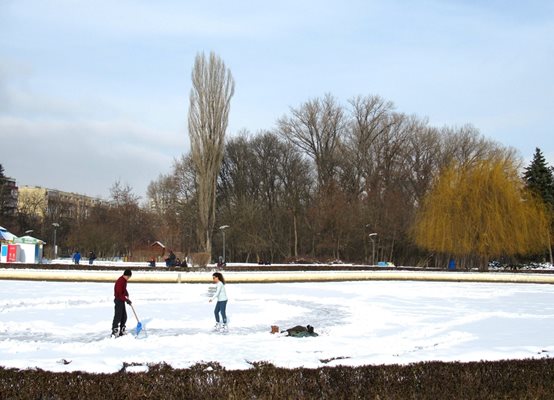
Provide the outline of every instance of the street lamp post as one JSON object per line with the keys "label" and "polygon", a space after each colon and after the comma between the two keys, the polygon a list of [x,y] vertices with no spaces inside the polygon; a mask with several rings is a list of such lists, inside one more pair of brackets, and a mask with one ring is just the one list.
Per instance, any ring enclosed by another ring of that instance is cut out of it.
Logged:
{"label": "street lamp post", "polygon": [[372,242],[372,265],[375,265],[375,242],[374,237],[378,236],[377,235],[377,233],[370,233],[369,236]]}
{"label": "street lamp post", "polygon": [[227,225],[223,225],[218,228],[220,229],[222,233],[223,247],[223,257],[222,261],[224,265],[226,261],[225,256],[225,229],[229,228],[231,226]]}
{"label": "street lamp post", "polygon": [[53,242],[54,250],[54,259],[57,259],[57,249],[56,240],[56,236],[57,228],[61,225],[58,223],[52,223],[52,225],[54,228],[54,238]]}

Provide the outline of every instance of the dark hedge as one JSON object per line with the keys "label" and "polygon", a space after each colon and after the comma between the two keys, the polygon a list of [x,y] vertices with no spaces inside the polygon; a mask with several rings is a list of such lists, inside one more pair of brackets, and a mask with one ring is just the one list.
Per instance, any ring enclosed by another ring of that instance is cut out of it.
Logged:
{"label": "dark hedge", "polygon": [[208,400],[241,399],[459,399],[554,399],[554,359],[547,359],[465,363],[428,362],[405,365],[391,365],[352,367],[342,366],[313,369],[284,369],[265,363],[254,363],[249,370],[226,370],[216,363],[197,364],[188,369],[175,369],[165,364],[150,365],[148,372],[127,372],[127,364],[116,374],[95,374],[79,372],[57,373],[34,369],[21,370],[0,368],[0,399],[88,399],[204,399]]}
{"label": "dark hedge", "polygon": [[[416,271],[449,271],[444,269],[430,267],[425,269],[407,266],[383,267],[364,265],[322,264],[314,264],[292,265],[281,264],[279,265],[248,265],[247,267],[235,266],[227,266],[221,271],[248,272],[305,271]],[[33,264],[11,263],[0,263],[0,269],[25,269],[83,271],[121,271],[129,267],[123,266],[107,266],[82,264],[78,265],[72,264]],[[152,271],[160,271],[191,272],[195,273],[200,272],[212,272],[215,267],[148,267],[146,263],[142,266],[136,266],[132,267],[133,270]],[[554,270],[536,269],[528,269],[523,270],[519,269],[515,270],[497,269],[490,270],[485,272],[501,274],[519,272],[527,274],[554,274]],[[467,272],[469,271],[459,269],[454,272]],[[483,271],[470,271],[474,273]]]}

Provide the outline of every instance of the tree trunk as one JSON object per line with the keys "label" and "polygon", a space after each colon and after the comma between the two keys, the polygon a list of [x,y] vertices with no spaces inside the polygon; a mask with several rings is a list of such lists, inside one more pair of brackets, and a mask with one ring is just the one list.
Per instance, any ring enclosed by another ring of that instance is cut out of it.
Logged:
{"label": "tree trunk", "polygon": [[294,257],[297,258],[298,256],[298,237],[297,220],[296,213],[294,213],[293,215],[293,219],[294,239]]}

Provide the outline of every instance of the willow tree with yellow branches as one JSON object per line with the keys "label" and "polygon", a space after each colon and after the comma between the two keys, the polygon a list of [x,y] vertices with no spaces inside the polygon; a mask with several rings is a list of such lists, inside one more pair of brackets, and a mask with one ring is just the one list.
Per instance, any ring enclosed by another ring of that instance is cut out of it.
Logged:
{"label": "willow tree with yellow branches", "polygon": [[497,257],[536,254],[548,248],[549,227],[547,214],[544,204],[525,188],[512,159],[497,159],[478,161],[464,167],[454,163],[444,170],[438,177],[429,193],[424,199],[415,221],[413,232],[415,243],[426,250],[460,259],[476,259],[480,270],[487,270],[489,260]]}

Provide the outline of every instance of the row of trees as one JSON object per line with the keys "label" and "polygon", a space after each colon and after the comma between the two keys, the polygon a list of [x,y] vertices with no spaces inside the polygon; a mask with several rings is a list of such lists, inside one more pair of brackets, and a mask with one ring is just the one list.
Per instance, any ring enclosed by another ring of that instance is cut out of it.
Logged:
{"label": "row of trees", "polygon": [[[110,190],[111,195],[109,201],[99,202],[91,209],[75,208],[75,204],[58,197],[50,198],[47,205],[41,195],[20,196],[19,209],[17,215],[0,208],[0,224],[18,236],[28,233],[47,242],[45,256],[52,257],[54,253],[53,246],[54,242],[59,246],[58,255],[67,256],[77,249],[82,252],[95,251],[99,257],[111,257],[132,256],[133,252],[140,244],[151,243],[158,234],[155,228],[154,215],[143,206],[139,205],[140,198],[134,194],[131,187],[115,182]],[[78,212],[68,212],[69,209]],[[0,178],[0,192],[2,186]]]}
{"label": "row of trees", "polygon": [[[431,128],[420,121],[418,130],[406,136],[412,139],[404,143],[393,135],[374,140],[372,153],[382,155],[378,162],[369,156],[367,163],[351,161],[362,158],[351,147],[341,146],[341,157],[337,157],[335,178],[324,183],[318,181],[317,169],[301,150],[285,140],[276,132],[263,132],[255,136],[245,132],[227,141],[221,172],[218,179],[216,225],[230,225],[226,239],[227,253],[235,261],[280,260],[304,257],[368,262],[372,258],[369,233],[377,233],[377,259],[410,265],[428,262],[430,253],[438,265],[445,265],[450,256],[469,261],[469,255],[497,256],[506,255],[543,254],[548,248],[545,230],[548,215],[541,211],[541,203],[535,203],[521,215],[523,219],[514,219],[518,210],[532,201],[523,201],[528,195],[523,186],[524,181],[517,176],[519,165],[513,152],[484,139],[474,130],[467,127],[456,130]],[[173,173],[161,177],[150,185],[148,193],[158,220],[174,221],[166,226],[189,227],[195,225],[194,166],[189,157],[185,156],[175,163]],[[451,247],[439,247],[425,237],[431,232],[424,222],[431,224],[439,206],[454,202],[440,217],[452,227],[448,232],[435,227],[432,232],[438,237],[449,237]],[[481,232],[497,245],[476,253],[475,246],[483,241],[478,234],[482,230],[494,232]],[[174,238],[191,238],[191,232],[175,229]],[[222,253],[221,235],[214,229],[216,248]],[[391,141],[399,143],[395,153],[390,146]],[[525,235],[525,241],[520,243],[520,239],[509,234]],[[449,187],[449,198],[440,191]],[[476,215],[476,222],[468,218],[470,214]],[[502,201],[496,205],[495,200],[504,197]],[[488,215],[489,221],[478,218]],[[457,232],[468,240],[463,242]]]}
{"label": "row of trees", "polygon": [[[207,60],[203,54],[197,56],[192,74],[193,86],[190,96],[189,119],[190,153],[175,161],[171,173],[161,176],[148,187],[146,204],[139,206],[131,188],[114,185],[111,201],[83,220],[73,224],[66,238],[68,244],[89,243],[91,247],[127,254],[140,242],[160,240],[170,247],[188,253],[200,251],[211,253],[214,259],[224,251],[219,226],[227,226],[226,253],[232,261],[278,261],[303,258],[357,261],[384,260],[399,264],[444,266],[451,257],[466,265],[477,264],[484,268],[491,257],[543,257],[550,248],[553,191],[552,171],[539,150],[521,178],[521,160],[514,150],[485,138],[471,125],[459,127],[433,127],[424,119],[396,111],[393,103],[375,95],[353,97],[343,104],[330,94],[303,102],[278,120],[274,129],[252,133],[245,130],[228,139],[225,135],[234,83],[230,72],[213,52]],[[105,243],[95,243],[99,236],[105,237]]]}
{"label": "row of trees", "polygon": [[[554,188],[551,169],[538,149],[522,180],[511,160],[505,158],[477,160],[463,167],[451,163],[436,178],[419,205],[409,201],[408,191],[396,189],[400,194],[378,203],[365,190],[350,198],[342,185],[335,185],[323,195],[316,190],[315,175],[312,165],[296,148],[269,132],[253,136],[244,132],[226,143],[223,165],[218,180],[214,256],[222,253],[222,235],[217,235],[217,225],[226,224],[231,226],[227,232],[226,251],[232,261],[281,261],[292,258],[340,259],[367,263],[373,259],[368,233],[377,233],[377,258],[407,265],[421,264],[433,254],[436,265],[444,265],[451,256],[464,266],[483,265],[490,256],[535,254],[540,259],[549,248],[549,216],[547,204],[552,207]],[[64,252],[94,250],[103,257],[132,255],[137,245],[159,239],[171,247],[189,253],[202,250],[195,231],[198,218],[195,190],[195,166],[189,154],[175,162],[172,173],[158,178],[148,188],[148,205],[141,205],[130,187],[115,183],[112,188],[110,201],[96,206],[89,214],[69,219],[54,214],[65,206],[49,207],[52,212],[42,221],[37,220],[35,212],[22,211],[12,223],[16,233],[32,227],[36,235],[51,241],[53,234],[52,222],[59,221],[58,242]],[[371,225],[366,218],[385,214]],[[451,136],[468,135],[467,130]],[[396,194],[393,190],[387,189],[382,192]],[[524,183],[531,191],[524,190]]]}

